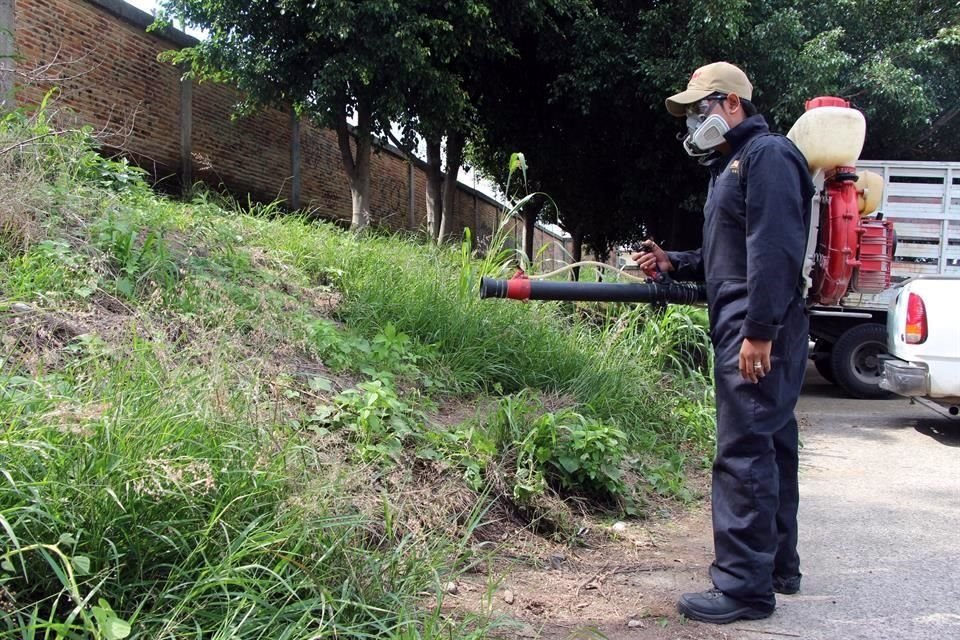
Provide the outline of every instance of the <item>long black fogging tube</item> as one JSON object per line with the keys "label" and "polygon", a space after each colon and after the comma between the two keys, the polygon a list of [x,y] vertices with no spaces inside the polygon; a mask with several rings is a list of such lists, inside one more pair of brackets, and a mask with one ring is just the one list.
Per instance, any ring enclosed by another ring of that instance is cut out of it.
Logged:
{"label": "long black fogging tube", "polygon": [[537,300],[598,301],[621,302],[644,302],[686,304],[706,302],[706,289],[704,284],[681,284],[633,283],[629,284],[544,281],[521,278],[502,280],[483,277],[481,281],[480,298],[507,298],[521,300],[531,299]]}

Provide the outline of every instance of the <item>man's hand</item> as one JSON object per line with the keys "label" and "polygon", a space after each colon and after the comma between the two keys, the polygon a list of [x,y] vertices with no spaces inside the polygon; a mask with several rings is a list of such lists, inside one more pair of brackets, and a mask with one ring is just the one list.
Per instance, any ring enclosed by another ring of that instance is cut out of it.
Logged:
{"label": "man's hand", "polygon": [[739,355],[739,370],[742,377],[755,384],[771,370],[771,359],[772,341],[748,338],[744,338]]}
{"label": "man's hand", "polygon": [[652,240],[646,240],[640,245],[646,250],[636,252],[631,255],[631,259],[637,263],[640,269],[646,272],[653,270],[654,266],[660,271],[665,273],[673,270],[674,266],[665,252]]}

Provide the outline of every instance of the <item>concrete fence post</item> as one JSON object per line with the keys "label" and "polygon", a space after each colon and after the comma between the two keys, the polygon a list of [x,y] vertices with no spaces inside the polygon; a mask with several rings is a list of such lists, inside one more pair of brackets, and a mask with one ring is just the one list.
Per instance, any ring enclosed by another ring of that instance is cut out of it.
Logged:
{"label": "concrete fence post", "polygon": [[192,78],[182,76],[180,82],[180,156],[181,182],[182,192],[185,197],[189,197],[192,191],[193,181],[192,165],[193,161],[192,146]]}
{"label": "concrete fence post", "polygon": [[291,166],[291,193],[289,206],[293,211],[301,208],[302,186],[301,153],[301,122],[295,110],[291,108],[291,147],[290,145],[291,156],[290,160]]}
{"label": "concrete fence post", "polygon": [[479,245],[480,241],[481,225],[479,209],[479,199],[476,190],[476,180],[474,181],[475,189],[473,195],[473,221],[474,225],[473,234],[473,241],[472,245],[474,249]]}
{"label": "concrete fence post", "polygon": [[415,167],[411,158],[408,161],[408,226],[409,230],[413,231],[417,229],[416,212],[415,175]]}
{"label": "concrete fence post", "polygon": [[0,111],[9,111],[15,109],[15,96],[14,92],[16,67],[15,56],[16,52],[15,33],[15,0],[0,0]]}

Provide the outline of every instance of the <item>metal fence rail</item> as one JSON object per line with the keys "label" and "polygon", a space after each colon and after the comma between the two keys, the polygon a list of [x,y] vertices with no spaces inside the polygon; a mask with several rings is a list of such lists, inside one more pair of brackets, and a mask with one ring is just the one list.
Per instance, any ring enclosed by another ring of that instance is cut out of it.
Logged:
{"label": "metal fence rail", "polygon": [[921,274],[947,274],[960,275],[960,162],[862,161],[857,162],[857,168],[870,170],[884,176],[884,192],[880,210],[886,218],[894,221],[897,235],[897,246],[892,271],[893,279],[900,279]]}

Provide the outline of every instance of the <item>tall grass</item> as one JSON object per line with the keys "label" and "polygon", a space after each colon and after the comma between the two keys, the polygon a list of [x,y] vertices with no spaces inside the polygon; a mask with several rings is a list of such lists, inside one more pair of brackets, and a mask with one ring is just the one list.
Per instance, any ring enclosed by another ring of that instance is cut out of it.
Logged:
{"label": "tall grass", "polygon": [[[185,204],[152,195],[134,167],[96,155],[83,133],[58,131],[45,117],[12,114],[0,124],[0,174],[0,239],[0,609],[0,636],[35,638],[482,638],[490,620],[442,615],[442,587],[454,572],[505,460],[530,467],[528,494],[557,476],[564,491],[592,486],[623,491],[622,466],[638,477],[636,490],[679,495],[687,457],[705,455],[711,443],[709,365],[703,323],[689,310],[480,301],[479,277],[510,275],[510,256],[495,249],[478,259],[468,245],[427,247],[412,238],[371,233],[357,235],[265,207],[230,211],[204,193]],[[398,507],[377,481],[416,458],[460,471],[472,492],[440,526],[404,527]],[[429,425],[424,411],[453,395],[517,410],[510,429],[483,415],[463,425]],[[583,449],[571,433],[615,450]],[[363,484],[358,500],[344,487]]]}
{"label": "tall grass", "polygon": [[709,350],[704,317],[679,306],[658,313],[644,306],[611,305],[583,312],[568,304],[480,300],[479,279],[483,276],[508,277],[511,267],[499,261],[489,262],[485,271],[456,247],[431,248],[393,236],[370,235],[360,238],[335,229],[305,230],[298,220],[280,222],[261,222],[254,241],[266,245],[317,278],[333,280],[346,296],[338,314],[351,326],[363,332],[374,332],[390,323],[426,345],[434,346],[457,391],[512,393],[528,388],[570,395],[601,417],[615,421],[632,433],[658,433],[674,444],[687,442],[695,446],[709,446],[712,418],[704,412],[691,434],[688,414],[678,423],[678,406],[702,403],[709,388]]}
{"label": "tall grass", "polygon": [[[190,367],[168,371],[142,343],[120,361],[78,353],[59,373],[30,378],[6,372],[0,375],[0,467],[4,479],[0,497],[0,526],[6,534],[0,590],[12,611],[0,625],[10,637],[110,637],[118,619],[131,626],[133,638],[408,637],[425,622],[418,608],[424,592],[437,592],[450,558],[457,556],[456,541],[439,536],[429,541],[398,538],[390,531],[378,534],[367,517],[344,512],[334,492],[313,494],[308,504],[297,497],[298,488],[325,470],[310,450],[275,432],[228,418],[215,402],[232,406],[227,415],[242,416],[249,404],[239,389],[230,397],[215,397],[225,389],[214,385],[207,372]],[[99,619],[86,611],[102,600],[116,616]]]}
{"label": "tall grass", "polygon": [[[292,287],[310,284],[267,255],[254,260],[243,238],[244,224],[211,204],[178,205],[153,196],[127,165],[102,159],[89,149],[83,135],[59,132],[42,120],[29,121],[15,114],[0,126],[0,137],[16,150],[0,160],[10,179],[37,191],[23,195],[30,208],[16,209],[18,193],[5,179],[4,225],[7,235],[0,237],[0,568],[0,638],[400,638],[481,637],[487,621],[442,616],[438,605],[465,540],[446,530],[417,535],[389,523],[395,506],[385,500],[380,515],[359,512],[338,489],[344,475],[364,470],[332,471],[322,452],[279,407],[284,396],[271,396],[277,380],[263,370],[265,355],[303,340],[312,311]],[[479,512],[462,514],[467,537]]]}

